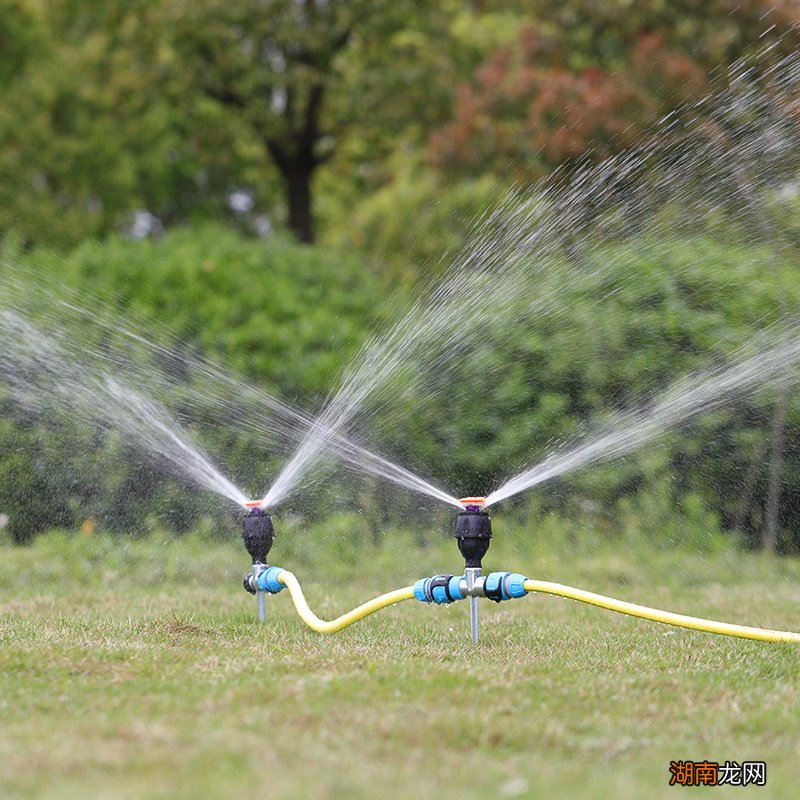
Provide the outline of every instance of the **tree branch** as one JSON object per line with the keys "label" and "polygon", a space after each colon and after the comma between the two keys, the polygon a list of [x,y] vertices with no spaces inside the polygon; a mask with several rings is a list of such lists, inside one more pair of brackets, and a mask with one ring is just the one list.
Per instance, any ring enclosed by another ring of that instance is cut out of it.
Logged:
{"label": "tree branch", "polygon": [[208,96],[227,106],[234,107],[242,110],[247,108],[247,101],[227,86],[218,88],[206,86],[202,88]]}

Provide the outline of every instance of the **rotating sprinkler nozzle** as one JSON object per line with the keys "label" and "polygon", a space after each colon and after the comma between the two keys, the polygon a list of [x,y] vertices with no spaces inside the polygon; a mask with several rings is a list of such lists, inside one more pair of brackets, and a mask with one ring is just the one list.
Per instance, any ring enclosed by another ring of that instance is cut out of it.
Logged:
{"label": "rotating sprinkler nozzle", "polygon": [[459,550],[465,561],[466,592],[469,597],[470,617],[470,629],[472,641],[477,644],[479,636],[478,600],[482,590],[480,578],[482,574],[482,559],[488,550],[492,539],[491,518],[483,509],[485,502],[485,497],[466,497],[459,500],[465,510],[457,516],[455,535]]}
{"label": "rotating sprinkler nozzle", "polygon": [[468,497],[460,500],[465,510],[459,513],[456,524],[455,536],[460,551],[465,560],[467,569],[473,568],[482,569],[482,560],[489,548],[492,537],[491,516],[482,509],[486,499],[482,497]]}
{"label": "rotating sprinkler nozzle", "polygon": [[252,560],[253,570],[245,576],[243,582],[244,588],[249,592],[256,595],[258,607],[258,616],[262,622],[266,620],[266,614],[265,593],[258,584],[258,578],[267,568],[267,557],[274,541],[275,533],[271,517],[267,511],[261,509],[259,501],[252,501],[246,504],[250,511],[243,519],[242,537],[246,548]]}

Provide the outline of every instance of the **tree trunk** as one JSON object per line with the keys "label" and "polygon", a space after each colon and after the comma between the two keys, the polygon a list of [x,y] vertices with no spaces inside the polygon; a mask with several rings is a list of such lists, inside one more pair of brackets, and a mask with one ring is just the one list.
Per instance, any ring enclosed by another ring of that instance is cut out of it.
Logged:
{"label": "tree trunk", "polygon": [[[743,535],[745,532],[745,523],[750,513],[757,480],[763,464],[764,458],[769,442],[765,440],[754,447],[753,455],[742,486],[733,523],[734,529]],[[758,542],[759,546],[763,546],[763,535],[762,540]]]}
{"label": "tree trunk", "polygon": [[[784,461],[786,421],[790,390],[789,364],[780,376],[779,388],[772,419],[768,485],[768,491],[765,508],[765,519],[761,537],[761,549],[774,553],[777,546],[782,476]],[[762,198],[756,190],[757,182],[748,174],[743,162],[733,161],[734,175],[749,214],[747,218],[752,226],[753,236],[764,244],[774,246],[783,242],[783,238],[769,217]],[[785,325],[788,311],[785,290],[785,271],[779,267],[777,278],[779,293],[778,307],[782,321]],[[784,343],[789,342],[788,330],[784,336]]]}
{"label": "tree trunk", "polygon": [[280,171],[283,179],[287,202],[289,227],[301,243],[310,244],[314,243],[314,231],[311,192],[311,179],[314,171],[321,161],[314,156],[310,146],[298,148],[300,152],[291,152],[281,143],[275,140],[266,140],[267,151]]}
{"label": "tree trunk", "polygon": [[283,172],[287,199],[289,226],[300,242],[310,244],[314,242],[314,231],[311,201],[311,180],[313,171],[316,165],[312,160],[301,159],[289,162]]}

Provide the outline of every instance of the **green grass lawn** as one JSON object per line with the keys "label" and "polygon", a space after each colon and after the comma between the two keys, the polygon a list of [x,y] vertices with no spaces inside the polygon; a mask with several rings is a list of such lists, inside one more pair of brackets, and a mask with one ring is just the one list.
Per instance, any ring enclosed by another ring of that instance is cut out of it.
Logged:
{"label": "green grass lawn", "polygon": [[[412,601],[388,609],[335,636],[323,637],[305,629],[294,614],[287,592],[270,599],[268,626],[256,623],[255,601],[240,588],[247,561],[240,543],[152,538],[142,542],[53,534],[26,548],[0,547],[0,796],[12,798],[211,798],[295,796],[301,798],[481,798],[530,797],[651,798],[691,796],[799,797],[800,793],[800,652],[796,646],[764,644],[672,629],[553,598],[533,596],[499,605],[482,602],[482,643],[474,648],[467,638],[467,603],[431,608]],[[590,546],[572,540],[533,552],[503,545],[495,525],[496,543],[485,564],[691,614],[791,630],[800,628],[800,564],[796,559],[770,560],[725,549],[712,555],[607,543]],[[451,541],[422,550],[395,536],[383,550],[369,550],[356,569],[338,564],[327,584],[324,566],[334,558],[323,548],[305,558],[281,558],[282,539],[273,550],[276,562],[296,572],[316,613],[331,618],[372,596],[436,572],[459,570],[458,556]],[[670,760],[766,760],[768,785],[743,789],[668,787]]]}

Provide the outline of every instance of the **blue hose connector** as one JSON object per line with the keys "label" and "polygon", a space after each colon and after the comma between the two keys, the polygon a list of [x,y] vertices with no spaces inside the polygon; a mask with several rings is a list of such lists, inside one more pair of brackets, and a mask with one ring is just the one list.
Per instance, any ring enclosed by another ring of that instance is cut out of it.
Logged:
{"label": "blue hose connector", "polygon": [[426,596],[425,585],[430,579],[428,578],[423,578],[415,582],[413,591],[414,591],[414,598],[422,602],[432,602],[432,596],[430,599]]}
{"label": "blue hose connector", "polygon": [[510,598],[515,599],[521,598],[527,596],[527,591],[524,586],[527,579],[527,577],[518,573],[511,573],[506,580],[507,590]]}
{"label": "blue hose connector", "polygon": [[414,597],[418,600],[426,603],[447,604],[464,598],[461,589],[462,576],[442,575],[437,575],[432,577],[418,580],[414,585]]}
{"label": "blue hose connector", "polygon": [[523,597],[526,595],[524,584],[526,577],[520,574],[505,572],[495,572],[489,574],[486,578],[484,586],[485,596],[490,599],[496,602]]}
{"label": "blue hose connector", "polygon": [[277,580],[279,574],[284,571],[283,568],[272,566],[261,572],[256,581],[257,588],[262,591],[272,594],[276,594],[283,590],[285,586]]}

